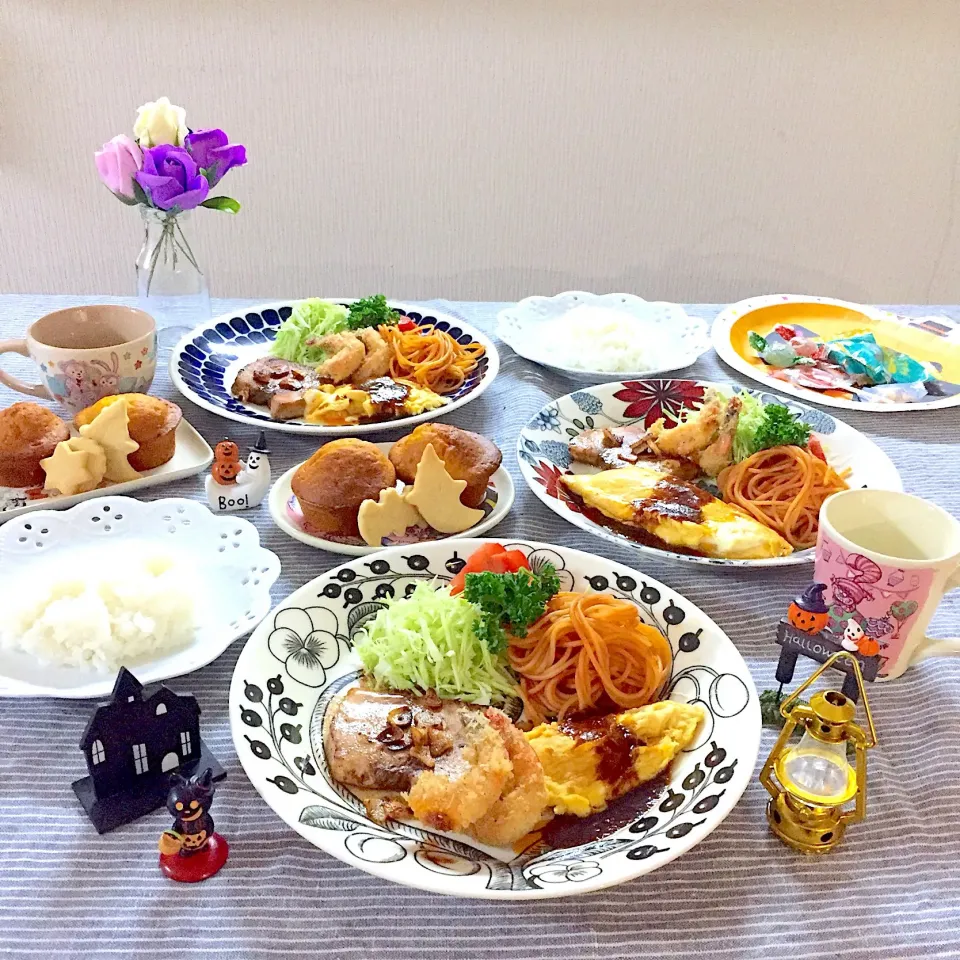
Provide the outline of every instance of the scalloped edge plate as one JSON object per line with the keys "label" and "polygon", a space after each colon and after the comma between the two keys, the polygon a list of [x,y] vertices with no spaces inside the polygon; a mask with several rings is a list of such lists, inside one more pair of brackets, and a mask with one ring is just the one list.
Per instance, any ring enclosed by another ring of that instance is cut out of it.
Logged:
{"label": "scalloped edge plate", "polygon": [[[663,301],[647,301],[633,294],[621,293],[597,294],[581,291],[568,291],[551,297],[530,296],[498,313],[497,336],[519,355],[539,365],[576,379],[604,382],[614,375],[626,379],[651,377],[689,367],[711,349],[710,326],[708,321],[688,314],[680,304]],[[557,364],[540,351],[528,328],[553,318],[535,315],[537,310],[549,309],[554,304],[560,317],[577,306],[590,305],[608,308],[636,320],[638,324],[657,325],[657,316],[661,314],[665,322],[688,322],[690,342],[677,341],[676,350],[664,365],[644,371],[601,371],[578,369]],[[646,313],[644,317],[638,316],[639,312]]]}
{"label": "scalloped edge plate", "polygon": [[[204,503],[180,497],[143,502],[129,497],[111,496],[81,503],[66,511],[38,511],[9,523],[0,530],[0,563],[18,561],[41,567],[33,550],[56,551],[84,550],[88,542],[94,552],[107,552],[103,541],[109,538],[114,553],[118,547],[155,545],[157,553],[187,553],[196,558],[196,546],[166,547],[165,535],[208,540],[209,556],[201,557],[194,570],[202,580],[197,589],[197,605],[211,604],[211,597],[219,595],[224,609],[217,611],[215,630],[201,618],[193,642],[158,659],[127,663],[144,685],[188,674],[214,661],[237,639],[250,632],[271,608],[270,589],[280,575],[281,563],[276,554],[262,546],[256,526],[236,514],[214,515]],[[0,648],[0,697],[51,697],[65,699],[103,698],[110,695],[117,671],[102,672],[77,668],[37,664],[27,653]],[[63,679],[60,684],[36,682],[9,675],[10,662]],[[221,573],[244,578],[237,586],[225,587]],[[80,527],[83,520],[92,521],[87,530]]]}

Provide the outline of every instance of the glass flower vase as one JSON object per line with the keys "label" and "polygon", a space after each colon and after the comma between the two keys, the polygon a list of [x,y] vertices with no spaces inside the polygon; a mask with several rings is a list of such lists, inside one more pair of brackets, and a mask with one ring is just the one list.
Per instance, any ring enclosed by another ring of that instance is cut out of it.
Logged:
{"label": "glass flower vase", "polygon": [[140,209],[144,227],[143,243],[136,261],[138,305],[156,320],[159,346],[167,351],[185,334],[211,317],[210,299],[207,284],[184,228],[190,212],[173,213],[141,205]]}

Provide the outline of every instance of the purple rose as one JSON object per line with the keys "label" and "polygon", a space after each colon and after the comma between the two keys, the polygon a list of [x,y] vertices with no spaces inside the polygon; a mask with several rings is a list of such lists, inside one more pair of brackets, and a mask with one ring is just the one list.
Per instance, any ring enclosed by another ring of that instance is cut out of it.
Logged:
{"label": "purple rose", "polygon": [[229,144],[227,136],[220,128],[190,132],[185,139],[185,145],[201,170],[203,170],[211,187],[215,186],[231,168],[246,164],[246,155],[245,146],[238,144]]}
{"label": "purple rose", "polygon": [[176,208],[181,211],[193,209],[202,203],[209,193],[209,186],[206,180],[199,172],[197,164],[185,148],[165,144],[143,150],[143,169],[136,174],[136,179],[154,207],[164,210]]}

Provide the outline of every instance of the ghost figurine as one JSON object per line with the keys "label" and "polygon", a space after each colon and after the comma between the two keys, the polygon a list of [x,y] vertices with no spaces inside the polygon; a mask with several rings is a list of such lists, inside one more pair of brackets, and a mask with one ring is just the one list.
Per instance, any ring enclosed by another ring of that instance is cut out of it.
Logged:
{"label": "ghost figurine", "polygon": [[266,442],[265,433],[261,432],[256,444],[251,450],[245,464],[241,463],[237,446],[233,441],[225,440],[217,444],[214,463],[205,483],[208,504],[214,513],[229,513],[251,508],[259,504],[268,492],[271,481],[271,473]]}
{"label": "ghost figurine", "polygon": [[247,491],[250,506],[259,504],[266,495],[270,487],[271,481],[271,469],[268,457],[269,451],[266,445],[265,433],[262,430],[255,446],[251,448],[244,470],[238,480],[238,485]]}
{"label": "ghost figurine", "polygon": [[863,639],[865,635],[863,628],[859,622],[851,618],[847,623],[841,641],[841,646],[846,650],[853,652],[859,651],[859,641]]}

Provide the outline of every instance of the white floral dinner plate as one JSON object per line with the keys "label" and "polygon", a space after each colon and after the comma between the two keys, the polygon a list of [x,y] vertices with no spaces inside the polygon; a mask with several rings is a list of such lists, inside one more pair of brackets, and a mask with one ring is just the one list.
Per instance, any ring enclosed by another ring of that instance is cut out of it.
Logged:
{"label": "white floral dinner plate", "polygon": [[[601,295],[578,291],[570,291],[552,297],[536,296],[529,297],[499,312],[497,335],[521,356],[543,366],[575,378],[598,382],[607,381],[613,376],[629,379],[679,370],[691,365],[711,347],[708,321],[688,315],[680,305],[667,302],[648,302],[633,294],[615,293]],[[584,306],[599,307],[625,315],[635,322],[638,338],[642,338],[653,352],[653,361],[649,369],[642,371],[605,371],[582,369],[560,364],[551,349],[552,339],[544,336],[544,324],[568,314],[573,309]]]}
{"label": "white floral dinner plate", "polygon": [[[407,546],[455,537],[478,536],[492,529],[506,517],[515,500],[515,489],[508,471],[502,466],[491,476],[485,499],[481,506],[484,516],[477,524],[460,534],[444,535],[427,526],[412,527],[403,533],[385,538],[381,546],[371,548],[360,536],[343,536],[316,530],[304,517],[291,486],[292,479],[300,464],[287,471],[275,481],[270,491],[268,503],[272,518],[279,528],[293,538],[316,548],[349,556],[363,556],[391,546]],[[375,444],[386,454],[393,444],[389,441]]]}
{"label": "white floral dinner plate", "polygon": [[22,514],[43,509],[61,509],[89,499],[127,494],[188,477],[204,471],[213,461],[213,451],[196,429],[185,420],[181,420],[176,433],[176,448],[173,458],[163,465],[142,473],[139,478],[121,483],[109,484],[84,493],[67,496],[57,494],[49,495],[39,488],[16,488],[0,487],[0,524]]}
{"label": "white floral dinner plate", "polygon": [[[97,569],[98,565],[116,564],[123,556],[164,556],[189,569],[195,586],[196,631],[192,643],[156,659],[126,663],[144,684],[187,674],[217,659],[233,641],[249,632],[270,609],[270,589],[280,573],[280,558],[260,545],[258,531],[250,522],[233,515],[214,515],[204,504],[175,497],[146,503],[129,497],[103,496],[62,511],[47,510],[16,518],[0,528],[0,567],[5,573],[0,597],[24,579],[33,582],[67,570]],[[117,672],[103,672],[94,669],[43,664],[24,652],[0,649],[0,697],[43,696],[76,699],[110,696]]]}
{"label": "white floral dinner plate", "polygon": [[[741,393],[742,387],[683,379],[650,379],[623,381],[582,388],[547,404],[519,432],[517,450],[520,470],[529,487],[547,507],[573,525],[602,538],[634,549],[643,554],[700,564],[756,567],[800,564],[814,561],[814,549],[796,551],[788,556],[757,560],[726,560],[679,553],[643,544],[588,518],[558,481],[563,474],[595,473],[597,468],[571,461],[568,442],[586,430],[644,422],[648,427],[661,417],[672,427],[687,411],[698,407],[710,386]],[[892,461],[872,440],[843,422],[822,411],[767,393],[747,390],[765,403],[783,404],[810,424],[819,436],[830,464],[837,470],[850,469],[847,485],[902,491],[902,481]]]}
{"label": "white floral dinner plate", "polygon": [[[327,426],[299,420],[278,421],[271,418],[265,407],[244,403],[229,392],[237,374],[243,366],[266,355],[281,323],[289,317],[298,301],[290,300],[266,304],[223,315],[199,326],[182,338],[172,351],[169,366],[170,375],[178,390],[197,405],[227,419],[264,429],[326,437],[351,436],[403,428],[440,417],[476,399],[490,386],[499,370],[499,355],[493,342],[478,329],[462,320],[428,308],[388,300],[390,307],[420,324],[447,332],[461,343],[479,342],[486,352],[457,391],[446,396],[447,403],[440,408],[400,419],[342,426]],[[334,298],[329,301],[348,306],[352,299]]]}
{"label": "white floral dinner plate", "polygon": [[468,837],[431,831],[414,822],[372,823],[355,795],[331,779],[322,744],[325,713],[335,695],[357,681],[360,665],[351,647],[356,630],[379,611],[388,597],[403,597],[421,581],[448,581],[483,540],[446,540],[407,548],[394,548],[348,562],[311,581],[278,605],[252,635],[238,659],[229,694],[229,710],[237,753],[251,782],[280,817],[309,842],[346,863],[394,882],[438,893],[489,899],[522,900],[576,895],[619,884],[659,868],[694,847],[724,820],[752,778],[760,741],[760,708],[750,672],[730,639],[705,613],[674,591],[642,573],[590,554],[546,544],[522,542],[505,545],[525,551],[534,570],[549,560],[558,569],[563,589],[607,591],[636,603],[644,621],[660,630],[669,641],[674,654],[668,697],[701,704],[708,713],[694,743],[675,760],[666,783],[636,819],[605,837],[567,849],[545,849],[539,844],[522,853],[483,846]]}
{"label": "white floral dinner plate", "polygon": [[[730,305],[718,315],[712,326],[712,343],[721,359],[742,374],[762,384],[766,389],[796,397],[806,402],[855,411],[890,412],[914,412],[960,405],[960,325],[946,317],[906,317],[870,306],[823,297],[777,294],[752,298]],[[924,396],[916,402],[883,403],[868,399],[868,394],[838,390],[828,393],[810,389],[774,378],[749,343],[750,331],[766,336],[779,324],[800,328],[809,334],[829,339],[870,332],[881,345],[907,354],[917,360],[931,364],[939,370],[940,378],[929,383]]]}

